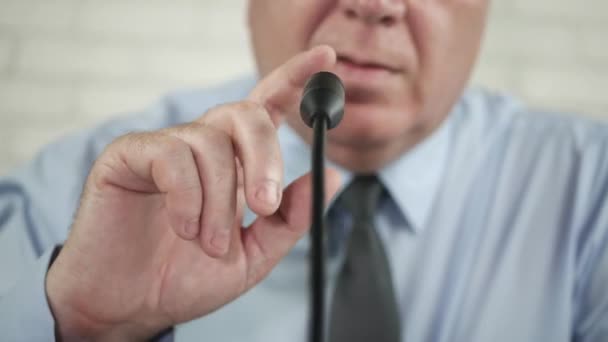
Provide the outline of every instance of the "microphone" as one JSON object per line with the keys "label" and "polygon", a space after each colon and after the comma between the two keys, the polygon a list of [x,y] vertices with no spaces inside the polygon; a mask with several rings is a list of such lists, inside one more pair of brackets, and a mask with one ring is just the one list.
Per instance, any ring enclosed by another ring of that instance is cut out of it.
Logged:
{"label": "microphone", "polygon": [[306,124],[312,128],[316,116],[324,116],[328,121],[328,128],[331,129],[336,127],[340,122],[344,114],[345,90],[341,81],[335,74],[328,72],[320,72],[315,74],[310,78],[305,86],[300,107],[301,117]]}
{"label": "microphone", "polygon": [[325,137],[326,131],[337,126],[340,122],[344,114],[345,92],[344,86],[337,76],[329,72],[320,72],[315,74],[310,78],[305,86],[300,106],[301,118],[309,127],[313,128],[312,161],[312,202],[311,211],[312,223],[310,235],[311,239],[310,250],[310,270],[311,274],[310,281],[310,342],[323,342],[325,338],[325,303],[326,253],[324,243],[325,237],[324,220],[325,186],[324,173]]}

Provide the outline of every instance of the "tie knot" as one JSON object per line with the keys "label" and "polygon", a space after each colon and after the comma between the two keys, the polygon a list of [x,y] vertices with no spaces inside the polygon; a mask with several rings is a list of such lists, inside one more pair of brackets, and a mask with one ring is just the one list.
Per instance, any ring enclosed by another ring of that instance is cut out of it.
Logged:
{"label": "tie knot", "polygon": [[348,211],[352,214],[354,218],[361,220],[371,220],[376,209],[384,187],[376,175],[358,175],[353,179],[340,196],[340,204]]}

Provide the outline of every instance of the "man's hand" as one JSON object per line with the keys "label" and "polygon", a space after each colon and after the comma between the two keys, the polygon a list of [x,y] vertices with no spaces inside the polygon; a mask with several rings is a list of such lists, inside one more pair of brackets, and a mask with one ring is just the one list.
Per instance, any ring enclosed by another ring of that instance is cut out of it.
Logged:
{"label": "man's hand", "polygon": [[[298,100],[305,82],[312,73],[333,67],[336,59],[335,52],[329,47],[318,47],[294,57],[260,82],[245,101],[215,107],[195,122],[150,133],[128,134],[111,143],[93,166],[84,189],[80,206],[68,240],[47,274],[46,286],[48,298],[57,323],[59,335],[65,340],[139,340],[148,338],[168,327],[208,314],[234,299],[259,282],[307,230],[310,223],[310,175],[303,176],[282,192],[282,163],[276,129],[285,114],[297,111]],[[242,217],[245,203],[260,217],[249,227],[243,230]],[[332,196],[338,185],[337,175],[329,172],[327,195]]]}

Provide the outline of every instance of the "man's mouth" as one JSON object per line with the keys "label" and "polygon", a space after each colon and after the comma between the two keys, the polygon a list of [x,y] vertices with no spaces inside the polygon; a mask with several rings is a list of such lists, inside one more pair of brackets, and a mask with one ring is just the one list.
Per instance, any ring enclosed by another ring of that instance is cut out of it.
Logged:
{"label": "man's mouth", "polygon": [[342,80],[347,88],[354,89],[360,89],[365,88],[372,89],[380,89],[386,86],[387,82],[391,81],[400,71],[394,67],[371,60],[360,59],[356,59],[352,57],[339,54],[335,70],[338,75]]}
{"label": "man's mouth", "polygon": [[383,71],[393,73],[397,72],[398,70],[387,65],[374,62],[359,61],[347,56],[339,55],[337,60],[339,64],[343,64],[344,67],[348,69],[360,69],[363,71],[374,72]]}

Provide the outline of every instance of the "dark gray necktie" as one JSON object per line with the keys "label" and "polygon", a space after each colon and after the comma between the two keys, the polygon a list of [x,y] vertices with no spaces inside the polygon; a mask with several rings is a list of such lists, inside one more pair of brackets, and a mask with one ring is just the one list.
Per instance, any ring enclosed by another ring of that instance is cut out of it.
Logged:
{"label": "dark gray necktie", "polygon": [[357,176],[339,197],[335,203],[352,214],[353,222],[352,231],[348,241],[344,264],[339,273],[331,306],[329,332],[329,342],[400,342],[400,321],[388,261],[381,241],[374,227],[373,216],[384,189],[376,176]]}

